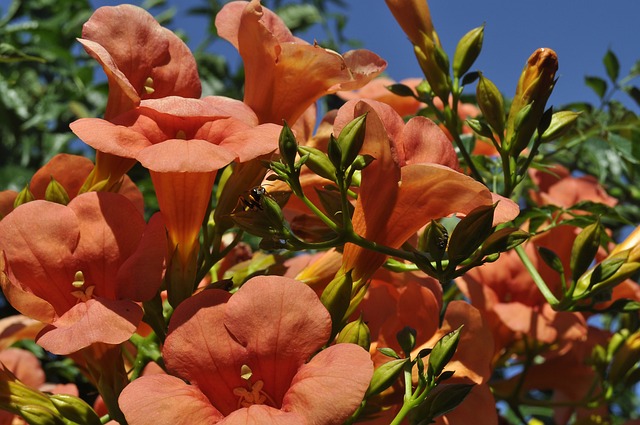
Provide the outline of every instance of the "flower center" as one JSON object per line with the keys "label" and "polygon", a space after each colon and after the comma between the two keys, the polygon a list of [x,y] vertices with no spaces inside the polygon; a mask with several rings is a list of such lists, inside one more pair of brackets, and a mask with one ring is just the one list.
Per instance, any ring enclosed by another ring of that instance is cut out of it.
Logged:
{"label": "flower center", "polygon": [[252,375],[251,369],[247,365],[243,365],[241,369],[241,377],[246,383],[246,387],[238,387],[233,390],[233,394],[238,397],[237,408],[246,408],[252,405],[261,405],[265,404],[270,406],[275,407],[275,404],[271,397],[263,390],[264,384],[263,380],[258,380],[252,383],[250,382]]}
{"label": "flower center", "polygon": [[94,285],[86,285],[85,282],[84,276],[82,271],[77,271],[74,276],[74,280],[71,285],[76,289],[70,293],[75,297],[81,302],[85,302],[92,298],[95,287]]}

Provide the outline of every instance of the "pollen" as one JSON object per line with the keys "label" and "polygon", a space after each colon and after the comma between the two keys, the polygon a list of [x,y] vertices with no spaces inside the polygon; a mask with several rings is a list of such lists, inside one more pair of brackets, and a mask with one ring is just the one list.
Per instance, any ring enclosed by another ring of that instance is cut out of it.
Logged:
{"label": "pollen", "polygon": [[75,290],[71,291],[71,294],[75,297],[81,302],[85,302],[92,298],[95,289],[94,285],[87,286],[85,283],[84,275],[82,271],[77,271],[74,276],[74,281],[72,282],[72,286]]}
{"label": "pollen", "polygon": [[238,402],[237,404],[238,408],[249,407],[252,405],[261,405],[265,404],[270,406],[275,407],[275,404],[270,396],[263,390],[264,386],[264,382],[261,380],[257,380],[253,383],[249,382],[253,374],[250,367],[244,364],[241,368],[240,378],[246,382],[246,386],[237,387],[233,390],[233,394],[238,397]]}
{"label": "pollen", "polygon": [[149,95],[154,93],[155,89],[154,88],[154,82],[152,78],[150,77],[148,77],[145,81],[144,87],[145,93]]}

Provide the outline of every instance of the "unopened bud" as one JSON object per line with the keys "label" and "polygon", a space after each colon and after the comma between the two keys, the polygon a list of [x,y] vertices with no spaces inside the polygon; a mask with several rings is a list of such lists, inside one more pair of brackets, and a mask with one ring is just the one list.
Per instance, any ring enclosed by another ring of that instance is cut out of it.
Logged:
{"label": "unopened bud", "polygon": [[[520,77],[507,122],[505,143],[508,151],[518,154],[527,146],[536,129],[545,110],[547,101],[555,84],[555,77],[558,67],[558,59],[556,54],[553,50],[546,48],[540,48],[534,52],[527,62]],[[522,109],[528,106],[532,109],[526,114],[522,114]]]}
{"label": "unopened bud", "polygon": [[51,180],[47,187],[45,191],[45,200],[59,204],[66,205],[69,203],[70,199],[68,194],[64,187],[51,176]]}
{"label": "unopened bud", "polygon": [[65,425],[63,418],[55,411],[39,405],[26,405],[19,407],[19,413],[28,425]]}
{"label": "unopened bud", "polygon": [[460,333],[462,329],[462,325],[459,328],[443,336],[435,345],[430,353],[428,362],[430,371],[431,371],[434,377],[436,377],[440,375],[455,353],[460,337]]}
{"label": "unopened bud", "polygon": [[476,119],[467,119],[466,122],[469,127],[478,135],[487,138],[493,138],[493,132],[491,128],[487,123],[480,121]]}
{"label": "unopened bud", "polygon": [[279,137],[279,151],[281,158],[283,162],[288,168],[288,172],[293,172],[295,168],[295,164],[298,147],[297,142],[294,135],[292,131],[289,127],[285,121]]}
{"label": "unopened bud", "polygon": [[338,138],[338,142],[341,148],[341,165],[342,169],[346,169],[351,165],[358,155],[364,143],[366,128],[366,118],[367,114],[365,113],[348,123],[342,130]]}
{"label": "unopened bud", "polygon": [[474,209],[457,224],[453,231],[449,241],[448,254],[450,261],[458,263],[464,260],[472,254],[492,233],[493,220],[495,205],[485,205]]}
{"label": "unopened bud", "polygon": [[448,58],[442,49],[429,37],[423,36],[423,42],[419,45],[414,45],[414,51],[420,66],[433,92],[445,102],[447,103],[451,88],[448,65]]}
{"label": "unopened bud", "polygon": [[611,367],[609,373],[609,378],[612,384],[615,384],[622,381],[625,377],[625,376],[640,359],[640,332],[635,333],[630,335],[613,355]]}
{"label": "unopened bud", "polygon": [[335,181],[336,177],[336,169],[325,153],[318,149],[306,146],[299,146],[298,150],[300,154],[307,157],[305,164],[312,171],[316,174],[331,181]]}
{"label": "unopened bud", "polygon": [[514,228],[507,227],[499,230],[490,235],[482,245],[482,254],[485,256],[501,252],[505,252],[510,250],[523,243],[530,237],[530,233]]}
{"label": "unopened bud", "polygon": [[497,133],[501,139],[504,131],[505,117],[503,99],[502,95],[493,82],[480,73],[480,78],[477,84],[476,90],[477,102],[485,119],[495,133]]}
{"label": "unopened bud", "polygon": [[374,157],[370,155],[366,154],[364,155],[358,155],[352,164],[352,169],[357,170],[362,170],[365,168],[375,160],[375,157]]}
{"label": "unopened bud", "polygon": [[420,239],[419,244],[431,257],[435,261],[441,261],[444,257],[446,250],[449,236],[446,227],[439,222],[434,220],[432,220],[425,230]]}
{"label": "unopened bud", "polygon": [[427,1],[423,0],[385,0],[386,4],[396,20],[410,40],[412,44],[417,45],[421,40],[421,35],[431,36],[434,30]]}
{"label": "unopened bud", "polygon": [[346,314],[350,306],[353,281],[351,275],[351,270],[334,278],[323,291],[321,295],[320,300],[325,307],[329,311],[332,321],[332,331],[330,339],[337,335],[341,328]]}
{"label": "unopened bud", "polygon": [[370,329],[360,316],[358,319],[347,324],[340,332],[336,339],[336,343],[352,343],[358,345],[367,351],[370,349]]}
{"label": "unopened bud", "polygon": [[483,25],[470,31],[461,38],[456,48],[453,63],[453,72],[454,78],[457,78],[464,74],[469,70],[479,55],[483,44],[484,29],[484,25]]}
{"label": "unopened bud", "polygon": [[598,221],[585,227],[576,238],[573,245],[571,253],[570,264],[573,279],[576,280],[585,272],[593,261],[599,247],[602,230],[602,227]]}
{"label": "unopened bud", "polygon": [[79,424],[94,425],[102,425],[99,417],[96,413],[86,402],[79,398],[71,395],[63,394],[55,394],[49,397],[51,401],[60,414],[65,418]]}
{"label": "unopened bud", "polygon": [[565,111],[560,111],[553,114],[549,125],[546,130],[542,133],[541,138],[542,142],[548,142],[557,139],[567,133],[572,128],[581,112]]}
{"label": "unopened bud", "polygon": [[366,398],[380,393],[394,384],[403,371],[406,364],[410,362],[410,359],[395,359],[383,364],[376,369],[374,371],[369,387],[366,392],[365,397]]}

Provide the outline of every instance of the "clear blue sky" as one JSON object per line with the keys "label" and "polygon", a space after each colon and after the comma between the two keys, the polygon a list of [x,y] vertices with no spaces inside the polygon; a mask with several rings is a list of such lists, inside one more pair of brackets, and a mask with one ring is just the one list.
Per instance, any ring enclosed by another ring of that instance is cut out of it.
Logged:
{"label": "clear blue sky", "polygon": [[[596,102],[596,97],[584,84],[584,75],[606,76],[601,58],[610,47],[620,59],[621,76],[625,76],[636,61],[640,60],[640,35],[638,24],[640,13],[640,0],[538,0],[534,1],[516,0],[430,0],[430,6],[434,25],[448,54],[452,57],[457,42],[468,30],[485,23],[485,38],[483,51],[474,68],[484,72],[508,98],[513,96],[518,77],[527,58],[537,47],[550,47],[558,53],[560,66],[558,74],[560,78],[549,103],[556,105],[576,101]],[[347,0],[349,19],[345,32],[347,36],[361,41],[365,47],[377,53],[388,61],[387,75],[397,80],[421,75],[410,44],[392,17],[383,0]],[[174,27],[182,29],[189,35],[191,47],[195,47],[204,35],[204,19],[186,16],[186,9],[203,4],[205,0],[168,0],[178,11]],[[224,54],[233,55],[232,63],[240,62],[233,51],[222,45],[217,45],[213,48]],[[616,97],[637,112],[639,108],[624,94]],[[95,6],[120,4],[113,0],[93,0]],[[316,32],[301,36],[311,42]],[[142,0],[134,0],[132,4],[141,4]],[[640,87],[640,78],[634,82]]]}

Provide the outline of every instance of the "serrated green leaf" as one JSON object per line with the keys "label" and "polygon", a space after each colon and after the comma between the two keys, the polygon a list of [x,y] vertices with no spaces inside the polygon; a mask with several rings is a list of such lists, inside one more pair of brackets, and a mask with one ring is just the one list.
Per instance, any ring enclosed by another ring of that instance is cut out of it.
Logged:
{"label": "serrated green leaf", "polygon": [[599,77],[591,76],[585,76],[585,84],[593,90],[601,100],[605,95],[608,87],[607,82],[603,79]]}
{"label": "serrated green leaf", "polygon": [[620,67],[618,59],[612,50],[608,50],[603,58],[603,63],[605,67],[608,76],[613,84],[616,82],[619,76],[619,71]]}

